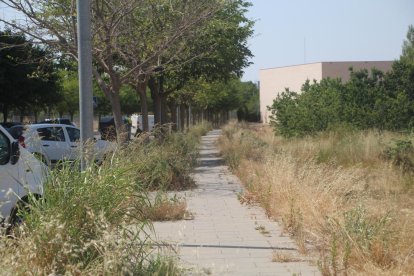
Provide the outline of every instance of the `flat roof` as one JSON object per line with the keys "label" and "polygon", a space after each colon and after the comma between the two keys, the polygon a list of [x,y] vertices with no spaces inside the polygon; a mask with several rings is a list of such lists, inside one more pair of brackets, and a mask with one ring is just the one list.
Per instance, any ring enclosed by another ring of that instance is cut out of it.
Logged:
{"label": "flat roof", "polygon": [[364,61],[327,61],[315,62],[300,64],[291,65],[275,67],[259,69],[261,71],[268,70],[285,68],[303,66],[307,65],[320,64],[327,63],[331,64],[336,63],[362,63],[387,62],[394,62],[394,60],[376,60],[366,61],[362,60]]}

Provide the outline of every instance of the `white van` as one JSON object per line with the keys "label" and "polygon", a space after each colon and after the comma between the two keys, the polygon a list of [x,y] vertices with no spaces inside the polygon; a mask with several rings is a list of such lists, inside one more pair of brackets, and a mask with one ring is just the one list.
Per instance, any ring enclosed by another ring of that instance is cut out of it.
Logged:
{"label": "white van", "polygon": [[[137,114],[133,114],[131,117],[131,135],[135,135],[143,131],[142,126],[143,126],[142,121],[143,118],[142,115]],[[155,121],[154,115],[148,115],[149,132],[150,131],[152,131],[154,127]]]}
{"label": "white van", "polygon": [[45,181],[47,170],[46,166],[25,149],[20,146],[18,142],[14,140],[12,136],[0,125],[0,220],[1,224],[8,223],[12,223],[16,216],[18,207],[28,200],[29,194],[39,197],[43,195],[43,182]]}

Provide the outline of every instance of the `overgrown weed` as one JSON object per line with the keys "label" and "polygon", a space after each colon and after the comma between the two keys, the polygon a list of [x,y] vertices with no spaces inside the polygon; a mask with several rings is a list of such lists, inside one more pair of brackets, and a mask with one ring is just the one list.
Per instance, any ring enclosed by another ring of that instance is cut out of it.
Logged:
{"label": "overgrown weed", "polygon": [[383,157],[387,160],[391,161],[393,165],[394,165],[401,169],[405,173],[414,173],[414,149],[412,141],[408,139],[394,139],[383,151]]}
{"label": "overgrown weed", "polygon": [[170,196],[164,192],[157,192],[155,198],[142,210],[143,214],[143,217],[152,221],[172,221],[184,219],[188,213],[187,208],[186,200],[175,195],[174,196]]}
{"label": "overgrown weed", "polygon": [[52,171],[44,188],[44,199],[31,202],[31,212],[23,214],[25,222],[13,231],[14,239],[0,236],[0,264],[5,275],[48,275],[52,274],[71,275],[180,275],[175,260],[163,258],[157,254],[156,247],[152,247],[151,234],[147,231],[152,231],[151,219],[180,219],[185,205],[185,201],[161,197],[157,199],[156,204],[151,204],[147,191],[154,190],[167,191],[171,189],[181,190],[191,186],[192,181],[189,175],[195,163],[198,152],[198,140],[205,127],[199,127],[195,130],[189,130],[187,134],[175,133],[160,141],[151,140],[143,136],[115,152],[104,161],[102,165],[93,165],[83,172],[78,172],[78,164],[63,164],[57,169]]}
{"label": "overgrown weed", "polygon": [[[246,196],[241,196],[246,202],[257,201],[264,207],[269,215],[283,222],[285,228],[303,247],[310,243],[319,256],[319,266],[323,275],[414,275],[414,261],[412,241],[414,240],[414,205],[412,185],[413,177],[393,161],[393,156],[411,154],[408,143],[397,145],[394,140],[413,141],[412,135],[396,133],[374,131],[326,132],[314,137],[307,137],[300,139],[286,139],[274,136],[271,130],[264,127],[257,127],[252,132],[246,127],[233,123],[224,127],[224,134],[220,140],[220,147],[225,158],[230,155],[237,156],[237,161],[230,165],[249,191]],[[389,158],[383,157],[388,148]],[[254,151],[260,158],[249,153]]]}

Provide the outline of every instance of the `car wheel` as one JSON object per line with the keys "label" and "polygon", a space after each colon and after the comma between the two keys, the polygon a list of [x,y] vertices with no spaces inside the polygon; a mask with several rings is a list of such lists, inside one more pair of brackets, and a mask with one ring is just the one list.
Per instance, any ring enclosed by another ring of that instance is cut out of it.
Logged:
{"label": "car wheel", "polygon": [[[30,212],[30,208],[29,199],[27,196],[20,200],[12,210],[8,221],[8,226],[6,229],[6,235],[10,237],[14,237],[16,233],[17,232],[15,232],[18,227],[19,226],[23,224],[24,220],[24,214],[26,214]],[[34,194],[36,195],[33,195],[33,200],[38,200],[42,196]]]}
{"label": "car wheel", "polygon": [[17,236],[17,232],[18,226],[22,225],[24,221],[24,219],[22,215],[24,213],[29,212],[29,208],[28,203],[23,201],[19,201],[17,205],[12,209],[6,230],[6,235],[9,237],[13,237]]}

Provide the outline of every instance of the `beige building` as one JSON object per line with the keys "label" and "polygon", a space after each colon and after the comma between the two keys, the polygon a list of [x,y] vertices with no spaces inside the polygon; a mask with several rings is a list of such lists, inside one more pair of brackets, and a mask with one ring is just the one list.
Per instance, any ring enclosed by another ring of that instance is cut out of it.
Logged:
{"label": "beige building", "polygon": [[340,78],[345,82],[349,80],[349,68],[352,67],[356,71],[362,69],[370,69],[375,68],[385,72],[390,70],[393,62],[391,61],[359,61],[357,62],[323,62],[299,65],[266,69],[260,70],[260,104],[261,118],[263,123],[269,123],[269,116],[272,114],[267,110],[267,106],[271,106],[278,94],[284,91],[288,87],[291,91],[300,92],[302,86],[308,79],[312,81],[314,80],[319,81],[326,77],[335,78]]}

